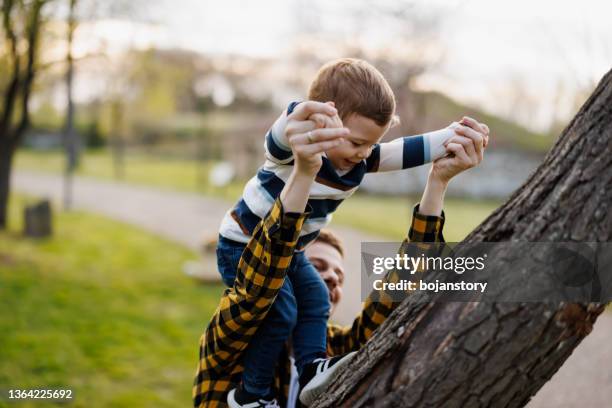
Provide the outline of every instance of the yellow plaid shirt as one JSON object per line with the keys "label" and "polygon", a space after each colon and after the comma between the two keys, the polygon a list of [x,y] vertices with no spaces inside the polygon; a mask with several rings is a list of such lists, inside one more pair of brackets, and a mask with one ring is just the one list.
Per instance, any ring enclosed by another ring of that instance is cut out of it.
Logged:
{"label": "yellow plaid shirt", "polygon": [[[198,365],[192,393],[195,407],[226,407],[227,392],[239,385],[243,370],[241,355],[272,305],[278,292],[282,286],[303,224],[309,213],[297,214],[283,213],[281,202],[278,198],[269,213],[256,227],[240,261],[234,286],[225,290],[218,306],[200,340]],[[327,337],[327,352],[330,357],[360,349],[398,304],[384,297],[370,295],[364,304],[362,310],[350,327],[328,324]],[[412,224],[405,242],[444,242],[442,231],[445,216],[437,217],[418,214],[418,204],[413,211]],[[274,388],[282,407],[286,404],[290,378],[290,364],[288,352],[285,348],[277,367]]]}

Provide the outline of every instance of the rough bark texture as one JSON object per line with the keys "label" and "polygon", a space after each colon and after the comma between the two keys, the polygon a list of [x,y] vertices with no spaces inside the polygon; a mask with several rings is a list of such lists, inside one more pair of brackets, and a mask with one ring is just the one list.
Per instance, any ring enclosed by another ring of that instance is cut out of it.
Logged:
{"label": "rough bark texture", "polygon": [[[598,304],[488,303],[415,303],[403,302],[314,406],[321,407],[359,407],[363,406],[390,407],[434,407],[523,406],[554,374],[591,329],[603,306]],[[562,134],[541,165],[518,191],[467,237],[464,242],[505,241],[576,241],[607,242],[612,237],[612,76],[610,71]]]}

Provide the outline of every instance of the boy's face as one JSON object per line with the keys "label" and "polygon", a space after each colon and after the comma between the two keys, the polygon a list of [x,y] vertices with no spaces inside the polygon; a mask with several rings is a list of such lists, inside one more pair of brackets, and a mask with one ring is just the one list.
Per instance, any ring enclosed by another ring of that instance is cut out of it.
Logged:
{"label": "boy's face", "polygon": [[369,156],[372,150],[372,146],[379,142],[388,129],[390,125],[382,126],[377,125],[373,120],[360,115],[352,114],[344,121],[344,126],[350,129],[350,135],[343,138],[344,142],[325,153],[335,169],[345,171],[352,169],[355,165]]}

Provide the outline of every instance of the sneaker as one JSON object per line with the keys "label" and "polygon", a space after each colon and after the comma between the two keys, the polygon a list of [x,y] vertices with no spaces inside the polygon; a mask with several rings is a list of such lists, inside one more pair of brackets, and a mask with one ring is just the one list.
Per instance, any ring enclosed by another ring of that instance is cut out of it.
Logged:
{"label": "sneaker", "polygon": [[305,366],[299,380],[301,392],[299,396],[300,402],[306,406],[310,406],[325,389],[332,380],[336,377],[336,373],[348,364],[356,353],[355,351],[344,355],[326,359],[320,358]]}
{"label": "sneaker", "polygon": [[274,398],[262,398],[262,397],[248,392],[241,387],[233,389],[228,393],[227,401],[229,408],[280,408],[276,399]]}

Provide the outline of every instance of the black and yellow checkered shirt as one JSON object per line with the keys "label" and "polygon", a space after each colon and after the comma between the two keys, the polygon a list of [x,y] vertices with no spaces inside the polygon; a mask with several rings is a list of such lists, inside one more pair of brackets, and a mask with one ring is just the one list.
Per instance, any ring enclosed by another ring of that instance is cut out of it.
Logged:
{"label": "black and yellow checkered shirt", "polygon": [[[283,213],[281,202],[278,198],[269,213],[257,226],[240,260],[234,286],[225,290],[218,306],[200,340],[199,361],[193,388],[194,407],[226,407],[227,392],[239,385],[243,371],[242,360],[243,352],[272,305],[277,294],[282,286],[296,246],[300,231],[308,213],[300,214]],[[327,339],[327,352],[330,357],[360,349],[398,304],[384,298],[373,299],[371,295],[350,327],[328,324]],[[411,227],[406,242],[443,242],[442,232],[444,217],[426,216],[418,214],[418,206],[414,209]],[[290,371],[289,355],[285,349],[277,366],[274,388],[281,407],[285,405],[289,387]]]}

